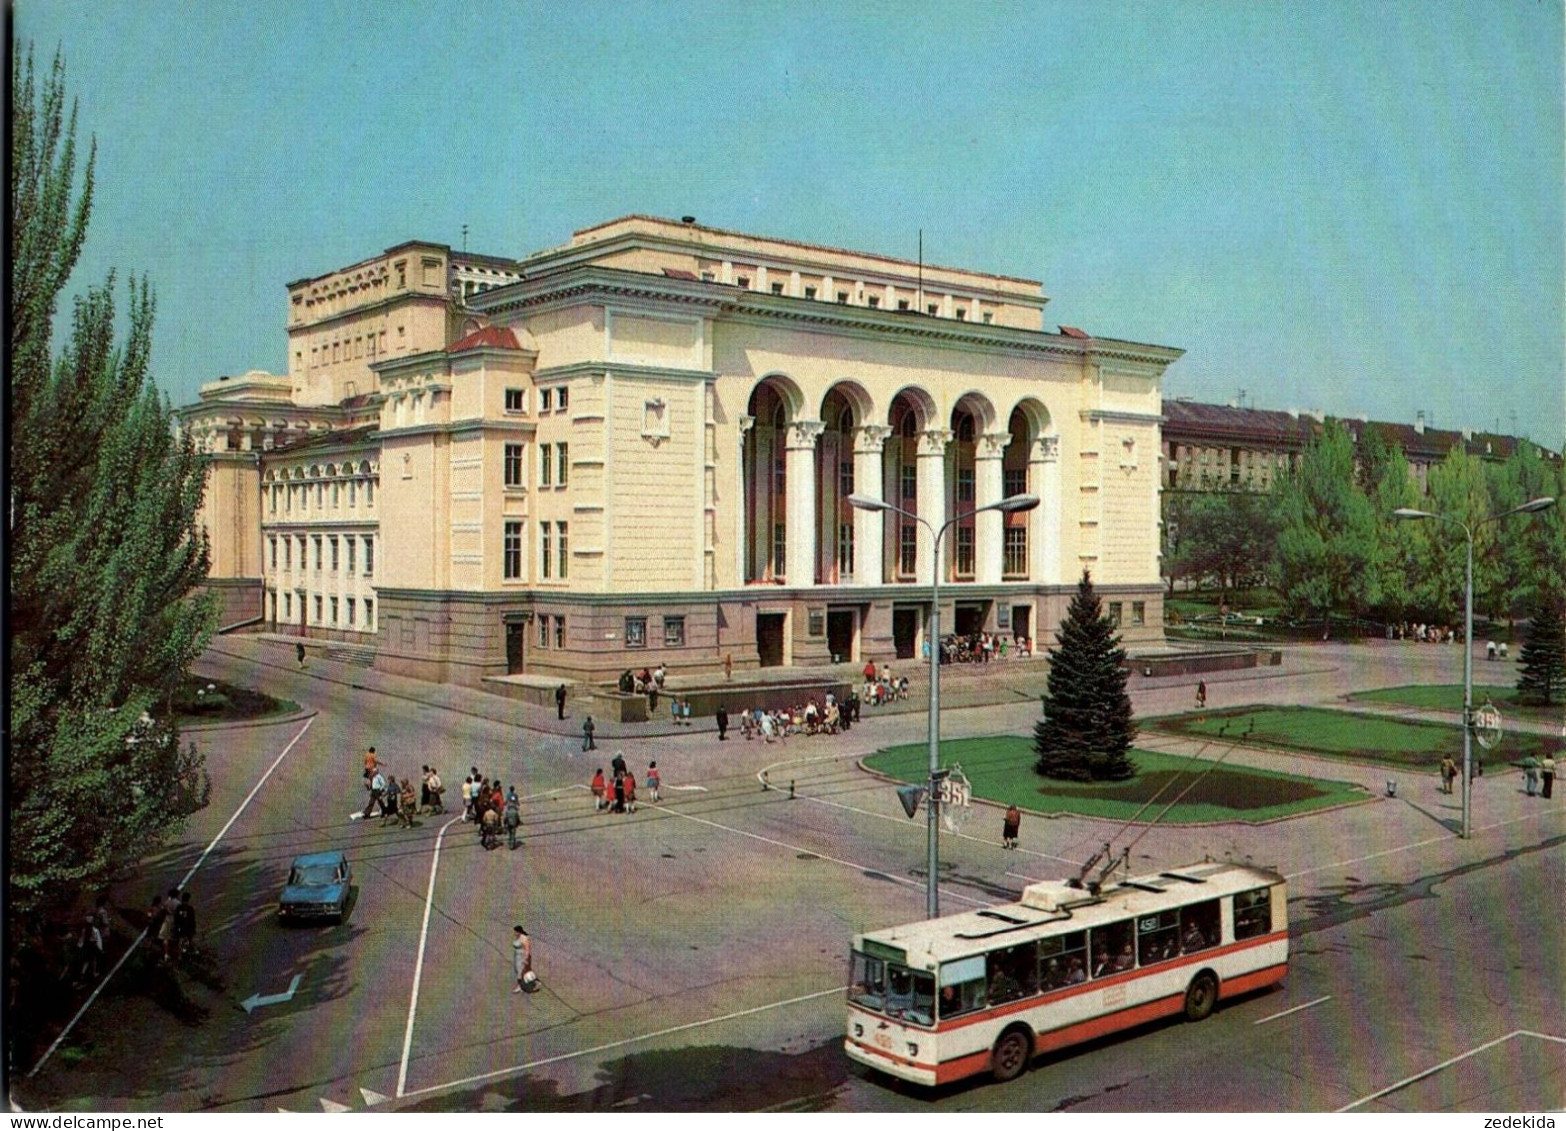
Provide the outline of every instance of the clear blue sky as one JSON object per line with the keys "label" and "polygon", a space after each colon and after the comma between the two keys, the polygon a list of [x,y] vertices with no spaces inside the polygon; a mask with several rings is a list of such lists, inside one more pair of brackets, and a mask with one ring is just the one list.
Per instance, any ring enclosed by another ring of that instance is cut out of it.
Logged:
{"label": "clear blue sky", "polygon": [[1242,387],[1257,407],[1310,408],[1409,422],[1423,408],[1439,427],[1501,427],[1558,447],[1566,433],[1563,290],[1563,0],[1259,3],[529,3],[87,0],[17,0],[14,29],[45,61],[62,46],[85,133],[97,134],[99,195],[79,280],[115,268],[149,273],[160,299],[154,358],[160,382],[181,402],[216,375],[285,367],[285,284],[417,237],[459,245],[466,222],[471,250],[517,256],[567,240],[571,231],[626,213],[691,214],[712,225],[913,257],[922,226],[926,260],[1044,280],[1047,323],[1187,349],[1166,378],[1165,395],[1227,401]]}

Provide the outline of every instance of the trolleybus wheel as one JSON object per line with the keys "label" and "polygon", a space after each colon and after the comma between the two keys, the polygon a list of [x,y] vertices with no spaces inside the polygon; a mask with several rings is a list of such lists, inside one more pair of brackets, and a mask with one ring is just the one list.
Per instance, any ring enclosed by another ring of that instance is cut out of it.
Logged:
{"label": "trolleybus wheel", "polygon": [[1216,977],[1209,971],[1202,971],[1195,976],[1189,985],[1185,998],[1185,1014],[1190,1021],[1201,1021],[1212,1013],[1218,997],[1218,985]]}
{"label": "trolleybus wheel", "polygon": [[1024,1071],[1032,1057],[1032,1036],[1025,1028],[1017,1027],[1005,1031],[997,1041],[992,1051],[991,1069],[994,1077],[998,1082],[1006,1082],[1014,1079]]}

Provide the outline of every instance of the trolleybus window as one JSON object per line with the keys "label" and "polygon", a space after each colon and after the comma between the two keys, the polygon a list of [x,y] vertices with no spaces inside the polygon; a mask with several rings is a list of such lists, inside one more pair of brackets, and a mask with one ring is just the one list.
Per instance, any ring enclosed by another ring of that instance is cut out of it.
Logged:
{"label": "trolleybus window", "polygon": [[851,1001],[868,1009],[880,1012],[885,1007],[885,974],[886,964],[883,960],[865,955],[856,951],[852,955],[849,996]]}
{"label": "trolleybus window", "polygon": [[886,982],[887,988],[885,1013],[889,1016],[900,1018],[914,1024],[928,1026],[933,1023],[934,1007],[934,978],[928,973],[915,972],[898,965],[888,965]]}
{"label": "trolleybus window", "polygon": [[1139,918],[1137,922],[1138,960],[1140,965],[1146,966],[1177,957],[1179,950],[1180,913],[1178,909],[1171,909]]}
{"label": "trolleybus window", "polygon": [[989,984],[989,1000],[992,1005],[1002,1004],[1039,993],[1039,968],[1037,943],[1028,942],[994,951],[988,955]]}
{"label": "trolleybus window", "polygon": [[1086,980],[1086,931],[1077,931],[1038,940],[1041,984],[1045,991],[1054,990],[1066,985],[1077,984]]}
{"label": "trolleybus window", "polygon": [[1270,888],[1262,888],[1234,895],[1234,933],[1237,940],[1268,934],[1271,929],[1271,911]]}
{"label": "trolleybus window", "polygon": [[987,1007],[986,956],[980,955],[954,962],[942,964],[940,972],[940,1015],[944,1019]]}
{"label": "trolleybus window", "polygon": [[1217,944],[1220,937],[1220,921],[1219,900],[1213,899],[1181,909],[1181,951],[1187,954],[1206,949]]}
{"label": "trolleybus window", "polygon": [[1095,979],[1135,968],[1135,961],[1132,946],[1133,924],[1130,919],[1092,928],[1090,932],[1091,974]]}

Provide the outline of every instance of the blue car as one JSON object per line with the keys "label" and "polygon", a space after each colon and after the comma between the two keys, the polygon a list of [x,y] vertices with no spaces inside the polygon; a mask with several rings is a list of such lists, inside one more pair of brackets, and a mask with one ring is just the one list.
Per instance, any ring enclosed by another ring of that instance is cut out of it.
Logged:
{"label": "blue car", "polygon": [[344,917],[349,896],[351,876],[348,860],[341,850],[300,855],[294,859],[278,905],[278,917],[284,921],[311,918],[329,918],[340,923]]}

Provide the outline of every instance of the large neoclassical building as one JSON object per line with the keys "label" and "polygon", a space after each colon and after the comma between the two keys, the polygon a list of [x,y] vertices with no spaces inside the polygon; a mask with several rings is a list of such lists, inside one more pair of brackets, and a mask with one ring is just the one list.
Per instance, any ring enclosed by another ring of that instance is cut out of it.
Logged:
{"label": "large neoclassical building", "polygon": [[[214,582],[230,593],[232,615],[271,629],[373,645],[376,667],[464,684],[511,671],[600,680],[662,661],[673,671],[823,663],[918,656],[937,579],[944,630],[1001,632],[1049,643],[1082,570],[1087,568],[1130,642],[1162,637],[1159,537],[1161,374],[1182,351],[1042,325],[1046,299],[1038,282],[633,215],[575,233],[570,242],[514,262],[418,242],[290,287],[290,374],[210,383],[184,419],[215,459],[206,520],[214,541]],[[916,518],[849,506],[853,494],[882,500],[948,531],[939,553]],[[1023,492],[1041,499],[1028,513],[969,512]]]}

